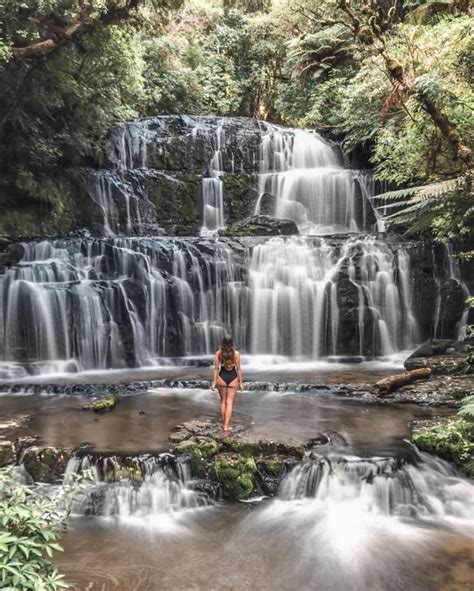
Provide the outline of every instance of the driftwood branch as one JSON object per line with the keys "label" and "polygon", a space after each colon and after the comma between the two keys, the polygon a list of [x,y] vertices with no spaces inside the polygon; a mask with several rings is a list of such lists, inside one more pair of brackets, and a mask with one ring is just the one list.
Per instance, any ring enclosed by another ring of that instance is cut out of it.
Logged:
{"label": "driftwood branch", "polygon": [[393,375],[383,379],[375,383],[375,388],[379,389],[379,394],[383,394],[388,393],[402,386],[421,379],[426,379],[430,377],[431,373],[431,369],[427,368],[418,369],[399,374]]}

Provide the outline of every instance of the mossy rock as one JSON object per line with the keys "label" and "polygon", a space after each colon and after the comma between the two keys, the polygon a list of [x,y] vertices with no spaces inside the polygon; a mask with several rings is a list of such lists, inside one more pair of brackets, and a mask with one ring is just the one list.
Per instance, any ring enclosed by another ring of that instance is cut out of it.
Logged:
{"label": "mossy rock", "polygon": [[239,454],[231,453],[223,453],[216,456],[214,460],[214,470],[218,481],[221,485],[225,497],[234,501],[248,498],[253,492],[255,484],[255,476],[257,469],[255,461],[252,457],[246,457]]}
{"label": "mossy rock", "polygon": [[295,235],[299,233],[298,229],[294,221],[274,218],[266,215],[248,217],[235,222],[226,230],[220,233],[224,235],[232,237],[247,236],[267,236],[290,235]]}
{"label": "mossy rock", "polygon": [[224,439],[223,445],[225,450],[237,453],[245,457],[257,457],[280,454],[286,457],[290,457],[300,459],[304,456],[305,451],[303,447],[289,443],[280,442],[271,440],[245,441],[241,441],[231,438]]}
{"label": "mossy rock", "polygon": [[474,475],[474,424],[463,419],[455,419],[435,424],[431,427],[423,429],[414,433],[412,437],[413,442],[417,445],[420,450],[437,455],[453,463],[473,479]]}
{"label": "mossy rock", "polygon": [[42,448],[32,447],[27,449],[23,456],[22,462],[26,470],[33,480],[50,483],[56,483],[63,477],[70,454],[67,450],[50,447]]}
{"label": "mossy rock", "polygon": [[96,412],[106,412],[110,411],[115,407],[119,400],[113,395],[109,395],[95,400],[90,403],[83,406],[83,410],[92,410]]}
{"label": "mossy rock", "polygon": [[252,214],[258,197],[258,193],[256,188],[257,183],[255,175],[243,174],[227,174],[222,177],[224,192],[224,198],[227,223],[232,225]]}
{"label": "mossy rock", "polygon": [[0,441],[0,468],[12,463],[15,461],[15,452],[13,443],[9,441]]}
{"label": "mossy rock", "polygon": [[199,208],[199,203],[201,192],[201,177],[197,175],[185,174],[180,174],[172,177],[164,174],[158,174],[147,180],[145,192],[148,198],[155,207],[157,222],[168,231],[176,235],[195,235],[198,231],[201,224]]}
{"label": "mossy rock", "polygon": [[272,476],[276,477],[280,476],[282,470],[283,462],[281,458],[265,458],[258,460],[257,464],[259,468],[264,468],[265,472]]}
{"label": "mossy rock", "polygon": [[200,440],[193,439],[184,441],[178,444],[174,450],[176,454],[191,456],[191,471],[193,477],[202,478],[206,477],[206,460],[217,453],[219,449],[219,445],[215,439],[208,437],[210,438],[199,438]]}

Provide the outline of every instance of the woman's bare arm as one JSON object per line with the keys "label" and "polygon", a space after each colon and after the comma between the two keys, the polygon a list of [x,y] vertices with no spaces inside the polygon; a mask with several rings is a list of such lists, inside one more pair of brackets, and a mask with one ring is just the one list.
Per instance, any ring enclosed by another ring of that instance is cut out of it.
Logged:
{"label": "woman's bare arm", "polygon": [[214,366],[213,370],[211,386],[211,390],[215,390],[216,388],[216,384],[218,375],[219,367],[219,351],[217,351],[215,355]]}

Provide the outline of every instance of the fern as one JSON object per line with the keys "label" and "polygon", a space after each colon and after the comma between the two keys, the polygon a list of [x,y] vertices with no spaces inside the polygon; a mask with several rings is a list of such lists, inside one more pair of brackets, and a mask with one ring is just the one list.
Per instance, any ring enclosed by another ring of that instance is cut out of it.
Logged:
{"label": "fern", "polygon": [[412,187],[383,193],[370,198],[377,213],[383,220],[408,227],[405,234],[414,234],[427,229],[436,217],[436,208],[440,203],[440,198],[445,197],[450,193],[460,189],[466,180],[462,176],[456,178],[427,185]]}
{"label": "fern", "polygon": [[457,177],[457,178],[426,185],[386,192],[372,197],[372,201],[406,201],[408,198],[411,203],[434,197],[437,197],[461,186],[464,181],[464,177]]}
{"label": "fern", "polygon": [[474,421],[474,395],[471,395],[464,398],[462,405],[458,413],[461,417],[467,420]]}

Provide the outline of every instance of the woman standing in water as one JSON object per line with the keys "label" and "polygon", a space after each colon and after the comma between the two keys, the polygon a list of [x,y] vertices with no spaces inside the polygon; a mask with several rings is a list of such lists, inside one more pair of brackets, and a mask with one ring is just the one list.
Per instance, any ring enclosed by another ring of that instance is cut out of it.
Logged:
{"label": "woman standing in water", "polygon": [[222,339],[220,349],[216,352],[211,389],[213,390],[218,389],[220,397],[220,415],[224,432],[231,431],[230,425],[232,416],[234,400],[237,389],[243,390],[243,382],[240,361],[240,354],[235,348],[232,338],[227,336]]}

